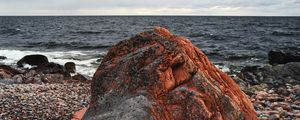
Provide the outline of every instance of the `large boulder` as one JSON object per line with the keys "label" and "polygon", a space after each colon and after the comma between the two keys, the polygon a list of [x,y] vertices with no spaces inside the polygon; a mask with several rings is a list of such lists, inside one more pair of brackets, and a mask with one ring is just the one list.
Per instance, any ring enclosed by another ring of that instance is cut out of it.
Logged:
{"label": "large boulder", "polygon": [[300,52],[294,51],[270,51],[268,54],[269,63],[272,65],[281,64],[285,64],[291,62],[300,62]]}
{"label": "large boulder", "polygon": [[236,83],[228,75],[217,68],[211,63],[205,54],[196,47],[187,39],[183,37],[174,35],[164,28],[155,28],[153,31],[145,32],[139,34],[127,40],[122,41],[110,49],[108,53],[105,57],[94,75],[91,88],[92,96],[90,106],[84,116],[84,119],[100,120],[101,119],[121,119],[125,120],[154,119],[160,119],[167,120],[176,119],[180,120],[185,119],[204,119],[209,120],[216,119],[237,120],[241,119],[256,120],[257,118],[256,113],[251,102]]}
{"label": "large boulder", "polygon": [[46,56],[37,54],[35,55],[27,55],[25,56],[17,62],[18,67],[23,67],[24,64],[27,64],[37,66],[44,65],[48,63],[49,63],[48,58]]}

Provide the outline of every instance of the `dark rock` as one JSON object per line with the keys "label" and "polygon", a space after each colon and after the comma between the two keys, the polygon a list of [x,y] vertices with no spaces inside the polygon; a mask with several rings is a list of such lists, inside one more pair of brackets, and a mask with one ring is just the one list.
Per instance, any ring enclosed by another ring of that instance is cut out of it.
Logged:
{"label": "dark rock", "polygon": [[83,81],[87,81],[88,79],[84,76],[80,74],[77,74],[73,76],[72,77],[73,80]]}
{"label": "dark rock", "polygon": [[95,61],[100,63],[103,59],[101,58],[100,58]]}
{"label": "dark rock", "polygon": [[291,62],[300,62],[300,52],[290,51],[289,52],[285,51],[270,51],[268,54],[269,63],[272,65],[279,64],[285,64]]}
{"label": "dark rock", "polygon": [[242,79],[247,83],[252,85],[256,85],[262,83],[260,82],[262,79],[260,68],[259,66],[247,66],[243,68],[240,72],[240,73],[237,74],[238,77]]}
{"label": "dark rock", "polygon": [[9,66],[5,65],[0,65],[0,78],[3,79],[9,79],[13,77],[13,76],[17,74],[21,74],[21,72]]}
{"label": "dark rock", "polygon": [[34,65],[38,66],[47,64],[48,62],[49,64],[48,58],[46,56],[42,55],[35,54],[37,55],[29,55],[25,56],[20,60],[17,62],[18,67],[23,67],[24,64]]}
{"label": "dark rock", "polygon": [[0,60],[3,60],[8,58],[4,56],[0,56]]}
{"label": "dark rock", "polygon": [[70,73],[66,70],[64,66],[51,62],[40,66],[34,69],[39,73],[48,74],[61,74],[63,75],[65,79],[71,79],[71,77]]}
{"label": "dark rock", "polygon": [[224,73],[211,63],[205,54],[196,47],[187,39],[183,37],[174,35],[164,28],[157,28],[152,31],[141,33],[134,37],[127,40],[122,41],[110,49],[108,53],[104,58],[93,77],[91,89],[92,95],[90,106],[84,116],[84,119],[122,119],[126,120],[137,119],[230,119],[247,119],[258,120],[256,113],[251,102],[234,81],[225,73]]}
{"label": "dark rock", "polygon": [[299,100],[300,98],[300,93],[295,93],[294,97],[292,98],[297,99]]}
{"label": "dark rock", "polygon": [[286,64],[280,65],[269,66],[257,67],[245,67],[238,75],[238,77],[242,79],[246,82],[252,85],[256,85],[258,84],[265,83],[274,87],[278,87],[283,86],[287,83],[294,85],[300,84],[300,62],[291,62]]}
{"label": "dark rock", "polygon": [[75,73],[76,71],[76,66],[74,62],[67,62],[67,64],[66,62],[64,66],[67,71],[71,73]]}

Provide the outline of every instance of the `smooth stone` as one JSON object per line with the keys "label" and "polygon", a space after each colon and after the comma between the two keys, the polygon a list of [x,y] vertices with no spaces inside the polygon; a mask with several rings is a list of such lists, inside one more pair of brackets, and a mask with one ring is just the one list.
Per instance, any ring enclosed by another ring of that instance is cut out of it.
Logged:
{"label": "smooth stone", "polygon": [[83,81],[87,81],[88,79],[84,76],[80,74],[77,74],[73,76],[72,77],[73,80]]}
{"label": "smooth stone", "polygon": [[8,58],[4,56],[0,56],[0,60],[3,60]]}
{"label": "smooth stone", "polygon": [[71,73],[75,73],[76,71],[76,66],[74,62],[67,62],[67,64],[66,62],[64,66],[67,71]]}
{"label": "smooth stone", "polygon": [[27,55],[25,56],[17,62],[18,67],[23,67],[24,64],[34,65],[37,66],[44,65],[48,63],[49,63],[48,58],[46,56],[38,54],[33,54],[35,55]]}

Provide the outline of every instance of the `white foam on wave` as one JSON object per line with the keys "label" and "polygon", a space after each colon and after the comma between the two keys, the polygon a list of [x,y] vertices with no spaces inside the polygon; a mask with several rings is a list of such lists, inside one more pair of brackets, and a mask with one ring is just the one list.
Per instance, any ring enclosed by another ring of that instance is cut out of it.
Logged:
{"label": "white foam on wave", "polygon": [[35,67],[37,66],[33,66],[28,64],[23,64],[23,67],[27,69],[30,69]]}
{"label": "white foam on wave", "polygon": [[222,72],[229,73],[230,71],[230,70],[227,66],[223,65],[224,66],[218,65],[214,65],[222,71]]}
{"label": "white foam on wave", "polygon": [[50,52],[32,51],[12,50],[0,50],[0,56],[4,56],[8,58],[0,61],[0,63],[7,65],[16,65],[17,61],[19,60],[26,55],[37,54],[46,55],[49,60],[49,62],[54,62],[63,65],[67,62],[74,62],[76,65],[76,70],[78,73],[92,77],[92,76],[96,70],[99,65],[99,62],[96,61],[101,57],[99,56],[106,54],[106,52],[92,51],[58,51]]}

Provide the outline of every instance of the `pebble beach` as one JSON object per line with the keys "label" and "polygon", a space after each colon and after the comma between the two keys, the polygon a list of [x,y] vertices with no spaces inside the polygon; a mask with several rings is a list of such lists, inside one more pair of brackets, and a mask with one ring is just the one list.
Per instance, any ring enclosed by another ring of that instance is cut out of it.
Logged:
{"label": "pebble beach", "polygon": [[77,111],[88,105],[90,97],[90,83],[86,82],[63,82],[65,83],[53,84],[11,84],[9,85],[0,83],[0,119],[6,120],[19,119],[31,119],[40,120],[45,119],[66,120],[71,119],[73,114]]}

